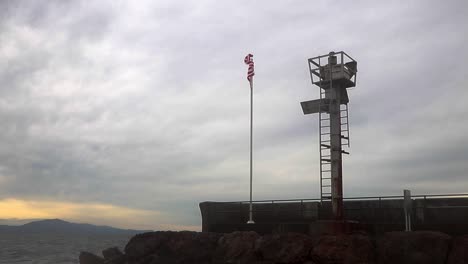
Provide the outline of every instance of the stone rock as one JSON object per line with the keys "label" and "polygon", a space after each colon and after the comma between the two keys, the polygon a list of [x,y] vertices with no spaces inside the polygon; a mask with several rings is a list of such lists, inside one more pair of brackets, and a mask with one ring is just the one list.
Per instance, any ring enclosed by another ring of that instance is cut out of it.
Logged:
{"label": "stone rock", "polygon": [[444,233],[428,231],[416,231],[414,232],[389,232],[379,239],[377,246],[377,249],[379,257],[379,263],[384,264],[392,264],[396,263],[405,264],[441,264],[445,263],[451,238],[451,237]]}
{"label": "stone rock", "polygon": [[226,234],[219,239],[217,248],[213,258],[213,263],[225,264],[226,263],[251,263],[257,259],[254,252],[255,242],[260,236],[255,232],[249,231],[247,232],[235,232]]}
{"label": "stone rock", "polygon": [[375,263],[375,251],[373,243],[369,236],[364,234],[353,234],[351,235],[345,235],[339,236],[329,235],[320,237],[317,243],[311,251],[311,259],[317,263],[332,263],[355,264],[366,264]]}
{"label": "stone rock", "polygon": [[132,238],[125,248],[126,256],[129,263],[147,263],[156,264],[161,263],[168,264],[175,263],[179,264],[190,263],[210,263],[212,258],[213,252],[215,252],[218,240],[221,235],[213,233],[203,233],[183,231],[181,232],[174,232],[168,231],[166,232],[154,232],[138,235]]}
{"label": "stone rock", "polygon": [[146,233],[138,234],[130,239],[126,246],[124,250],[127,257],[129,260],[139,259],[151,254],[151,253],[155,251],[168,240],[170,235],[175,232],[165,231],[159,231],[157,232],[150,232]]}
{"label": "stone rock", "polygon": [[371,239],[369,235],[365,234],[354,234],[347,237],[350,244],[348,250],[346,251],[344,264],[367,264],[376,263],[375,245],[373,240]]}
{"label": "stone rock", "polygon": [[123,253],[116,247],[112,247],[107,249],[106,249],[102,251],[103,257],[104,255],[104,259],[111,259],[117,257],[123,256]]}
{"label": "stone rock", "polygon": [[[129,242],[125,248],[125,255],[116,248],[110,248],[103,251],[104,258],[85,252],[80,253],[80,264],[212,264],[342,264],[376,264],[378,259],[380,264],[420,264],[443,264],[446,259],[448,264],[468,264],[468,235],[451,240],[451,237],[443,233],[426,231],[408,232],[389,232],[377,239],[377,247],[369,235],[362,233],[347,235],[330,235],[318,237],[313,237],[297,233],[286,233],[261,236],[254,232],[236,232],[228,234],[202,233],[185,231],[181,232],[165,231],[167,232],[153,232],[136,235]],[[449,251],[451,241],[453,245]]]}
{"label": "stone rock", "polygon": [[104,255],[104,260],[106,264],[124,264],[125,262],[125,257],[123,253],[116,247],[112,247],[102,251],[103,257]]}
{"label": "stone rock", "polygon": [[104,259],[91,253],[87,252],[81,252],[79,256],[79,263],[82,264],[104,264]]}
{"label": "stone rock", "polygon": [[456,237],[452,242],[452,247],[449,253],[447,264],[468,264],[468,235],[463,235],[465,236]]}
{"label": "stone rock", "polygon": [[301,263],[306,261],[315,241],[309,236],[297,233],[286,233],[284,234],[280,234],[266,235],[257,239],[255,246],[255,250],[262,259],[266,261],[271,261],[274,263]]}
{"label": "stone rock", "polygon": [[174,256],[176,261],[175,263],[185,263],[189,264],[196,263],[211,263],[213,253],[215,252],[219,238],[221,237],[221,234],[211,233],[183,232],[178,232],[176,236],[170,237],[172,238],[168,241],[168,245],[169,252],[168,256]]}

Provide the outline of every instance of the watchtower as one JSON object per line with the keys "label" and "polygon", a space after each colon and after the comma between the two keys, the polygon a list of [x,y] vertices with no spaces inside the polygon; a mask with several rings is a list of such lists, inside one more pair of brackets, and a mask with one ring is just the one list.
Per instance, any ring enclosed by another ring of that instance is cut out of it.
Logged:
{"label": "watchtower", "polygon": [[340,51],[327,54],[308,59],[309,68],[312,84],[318,86],[320,91],[320,99],[303,102],[301,102],[302,110],[305,115],[319,113],[319,140],[320,162],[320,195],[321,201],[331,201],[333,214],[336,220],[343,220],[343,197],[342,174],[342,155],[350,153],[342,149],[345,147],[350,147],[349,118],[348,104],[349,100],[347,89],[356,86],[357,62],[344,52]]}

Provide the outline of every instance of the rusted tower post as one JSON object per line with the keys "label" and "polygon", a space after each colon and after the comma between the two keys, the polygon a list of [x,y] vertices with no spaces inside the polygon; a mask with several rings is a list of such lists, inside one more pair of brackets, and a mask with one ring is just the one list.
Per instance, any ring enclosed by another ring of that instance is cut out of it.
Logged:
{"label": "rusted tower post", "polygon": [[300,103],[305,114],[319,113],[319,119],[320,179],[320,185],[321,201],[331,201],[332,205],[332,210],[335,220],[343,220],[344,216],[343,209],[342,163],[342,154],[350,154],[343,150],[343,146],[349,147],[350,143],[349,139],[348,96],[346,88],[354,87],[356,83],[357,63],[346,52],[331,52],[328,54],[312,58],[308,60],[312,83],[320,87],[320,99]]}

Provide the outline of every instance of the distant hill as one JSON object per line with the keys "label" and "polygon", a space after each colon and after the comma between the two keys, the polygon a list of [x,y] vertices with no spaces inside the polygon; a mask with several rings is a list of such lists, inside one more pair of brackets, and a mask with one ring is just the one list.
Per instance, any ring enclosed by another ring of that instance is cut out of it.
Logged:
{"label": "distant hill", "polygon": [[20,226],[16,226],[0,225],[0,232],[9,232],[32,233],[65,233],[78,234],[76,233],[85,234],[135,234],[139,233],[148,232],[148,230],[142,230],[120,229],[108,226],[100,226],[88,224],[81,224],[68,222],[60,219],[50,219],[46,220],[34,221]]}

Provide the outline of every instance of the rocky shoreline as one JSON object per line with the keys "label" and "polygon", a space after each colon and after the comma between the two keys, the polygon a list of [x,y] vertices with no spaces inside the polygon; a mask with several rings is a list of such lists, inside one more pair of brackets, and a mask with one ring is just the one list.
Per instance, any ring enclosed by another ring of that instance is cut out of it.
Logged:
{"label": "rocky shoreline", "polygon": [[468,235],[453,237],[443,233],[430,231],[402,232],[390,232],[378,237],[374,237],[364,233],[357,233],[345,235],[326,235],[314,237],[297,233],[274,234],[261,236],[254,232],[235,232],[227,234],[191,232],[159,231],[139,234],[130,239],[123,252],[116,248],[110,248],[103,251],[103,257],[97,256],[87,252],[80,252],[80,264],[223,264],[227,263],[238,264],[349,264],[424,264],[468,264]]}

